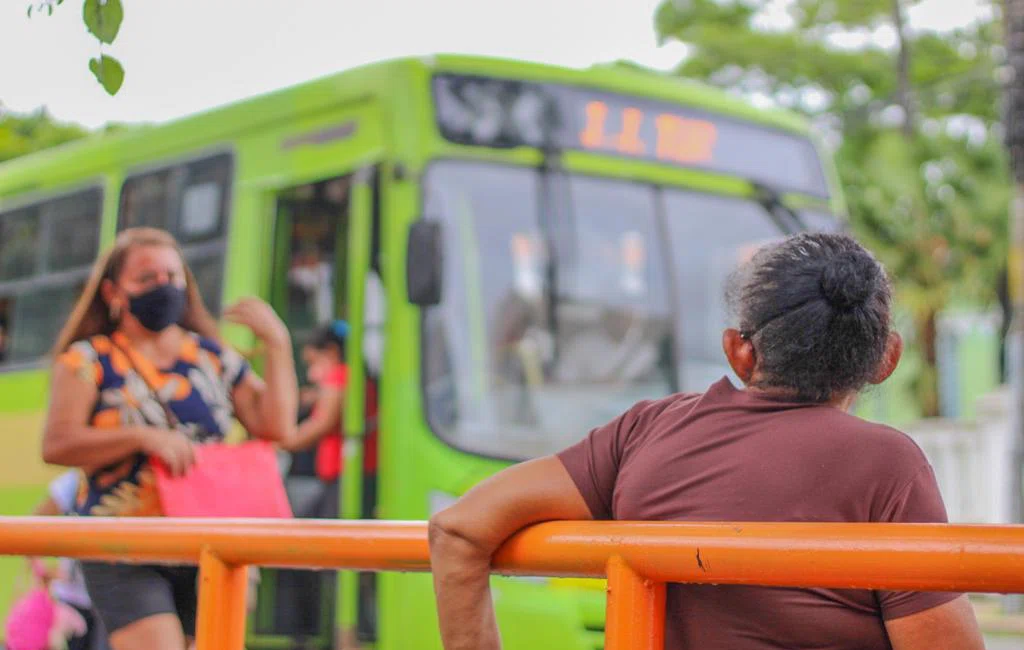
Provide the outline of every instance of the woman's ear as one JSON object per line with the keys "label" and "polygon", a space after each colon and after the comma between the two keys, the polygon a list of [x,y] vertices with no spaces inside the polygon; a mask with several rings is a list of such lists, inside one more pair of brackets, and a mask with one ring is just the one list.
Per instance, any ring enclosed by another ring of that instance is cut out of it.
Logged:
{"label": "woman's ear", "polygon": [[901,358],[903,350],[903,343],[901,335],[896,332],[891,332],[886,343],[886,348],[879,366],[870,382],[872,384],[880,384],[890,377],[897,367]]}
{"label": "woman's ear", "polygon": [[103,279],[100,285],[100,293],[103,300],[108,306],[112,306],[112,303],[116,300],[117,294],[116,287],[110,279]]}
{"label": "woman's ear", "polygon": [[756,353],[750,340],[746,338],[736,329],[730,328],[723,331],[722,340],[723,350],[731,368],[740,380],[745,384],[751,382],[756,366]]}
{"label": "woman's ear", "polygon": [[104,279],[100,286],[100,294],[112,318],[116,320],[123,311],[126,311],[126,306],[123,299],[118,294],[117,286],[109,279]]}

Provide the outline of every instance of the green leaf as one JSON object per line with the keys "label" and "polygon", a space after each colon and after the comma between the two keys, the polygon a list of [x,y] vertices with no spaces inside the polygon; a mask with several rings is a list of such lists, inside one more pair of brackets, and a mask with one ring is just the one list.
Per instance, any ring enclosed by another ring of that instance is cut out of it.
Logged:
{"label": "green leaf", "polygon": [[124,69],[120,62],[114,58],[104,54],[100,57],[91,59],[89,63],[89,68],[100,83],[110,95],[115,95],[122,85],[124,78]]}
{"label": "green leaf", "polygon": [[89,32],[103,43],[111,44],[118,34],[123,18],[123,8],[120,0],[86,0],[83,7],[83,18]]}
{"label": "green leaf", "polygon": [[33,5],[31,4],[28,6],[27,13],[28,18],[31,18],[32,16],[33,9]]}

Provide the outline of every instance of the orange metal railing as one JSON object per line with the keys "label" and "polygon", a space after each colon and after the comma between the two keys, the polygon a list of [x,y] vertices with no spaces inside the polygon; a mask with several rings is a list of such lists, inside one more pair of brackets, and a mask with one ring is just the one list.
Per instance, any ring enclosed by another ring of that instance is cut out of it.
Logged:
{"label": "orange metal railing", "polygon": [[[553,522],[532,527],[510,540],[495,557],[495,572],[517,575],[608,577],[607,650],[661,650],[663,643],[665,582],[674,582],[866,589],[1024,593],[1024,526],[965,526],[920,524],[697,523]],[[199,564],[200,572],[198,650],[241,650],[244,640],[247,565],[399,571],[430,571],[425,522],[388,522],[208,520],[0,517],[0,554],[65,556],[95,559]]]}

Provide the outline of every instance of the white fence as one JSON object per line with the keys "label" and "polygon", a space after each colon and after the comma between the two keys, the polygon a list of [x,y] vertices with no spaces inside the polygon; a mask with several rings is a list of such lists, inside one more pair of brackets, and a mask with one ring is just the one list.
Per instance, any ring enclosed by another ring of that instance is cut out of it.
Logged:
{"label": "white fence", "polygon": [[1011,515],[1010,493],[1012,450],[1011,392],[1005,386],[979,400],[976,421],[970,422],[938,418],[923,420],[907,428],[906,432],[920,445],[934,468],[947,509],[950,521],[954,523],[982,523],[995,524],[1010,523]]}

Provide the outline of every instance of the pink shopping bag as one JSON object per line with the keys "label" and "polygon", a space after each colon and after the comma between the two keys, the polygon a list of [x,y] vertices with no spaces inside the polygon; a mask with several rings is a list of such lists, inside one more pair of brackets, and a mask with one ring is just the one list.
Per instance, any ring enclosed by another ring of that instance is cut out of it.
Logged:
{"label": "pink shopping bag", "polygon": [[252,441],[241,444],[233,445],[217,443],[197,446],[196,462],[184,476],[173,477],[163,463],[153,459],[157,488],[163,512],[167,517],[274,518],[292,518],[293,515],[279,470],[274,446],[264,441]]}

